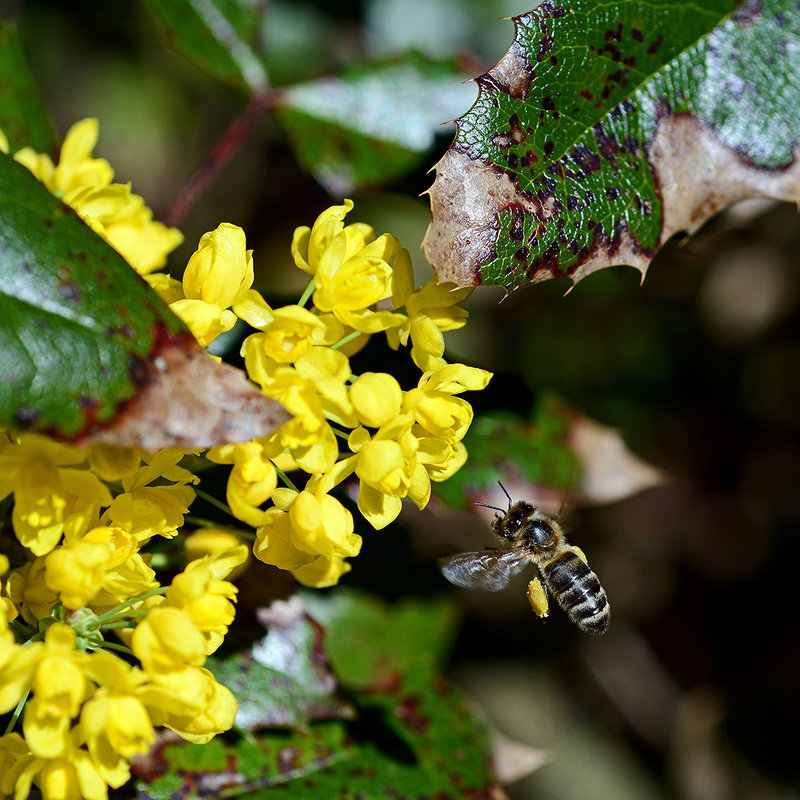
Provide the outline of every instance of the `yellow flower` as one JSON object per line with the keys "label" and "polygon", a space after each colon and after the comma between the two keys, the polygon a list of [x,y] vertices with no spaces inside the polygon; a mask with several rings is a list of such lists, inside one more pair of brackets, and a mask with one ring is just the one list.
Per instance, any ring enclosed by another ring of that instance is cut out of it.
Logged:
{"label": "yellow flower", "polygon": [[341,575],[351,568],[343,559],[357,555],[361,546],[361,537],[354,533],[352,515],[335,499],[321,491],[313,494],[307,490],[295,495],[288,512],[275,508],[271,509],[264,524],[258,530],[254,553],[260,560],[287,570],[301,583],[319,588],[336,584]]}
{"label": "yellow flower", "polygon": [[296,371],[311,384],[318,393],[325,416],[330,420],[346,427],[354,427],[358,422],[349,395],[347,383],[351,376],[350,364],[346,355],[339,350],[320,346],[313,346],[295,364]]}
{"label": "yellow flower", "polygon": [[0,794],[7,796],[13,795],[21,800],[28,796],[33,777],[39,771],[41,764],[31,753],[23,738],[17,733],[11,733],[0,737]]}
{"label": "yellow flower", "polygon": [[354,466],[360,481],[357,507],[375,529],[383,528],[395,519],[401,510],[403,497],[408,496],[421,508],[428,503],[430,488],[425,467],[417,459],[418,441],[412,430],[415,421],[410,414],[400,414],[377,431],[372,438],[364,428],[353,430],[347,444],[359,455]]}
{"label": "yellow flower", "polygon": [[325,327],[318,317],[306,309],[296,305],[292,305],[269,311],[270,319],[263,325],[261,333],[253,334],[247,347],[258,347],[262,349],[265,356],[277,363],[287,364],[295,362],[306,353],[312,344],[315,331]]}
{"label": "yellow flower", "polygon": [[[185,557],[187,562],[191,561],[221,552],[239,544],[241,540],[239,536],[229,531],[219,528],[209,527],[200,529],[183,538]],[[232,570],[228,578],[231,582],[245,572],[251,560],[251,554],[249,550],[244,562]]]}
{"label": "yellow flower", "polygon": [[[122,528],[132,534],[142,543],[154,535],[173,536],[183,524],[185,514],[195,495],[193,490],[187,483],[197,483],[199,478],[176,464],[183,458],[183,452],[174,448],[160,451],[152,456],[146,456],[146,463],[132,474],[125,476],[121,481],[123,492],[115,497],[102,517],[102,523]],[[148,486],[153,481],[159,481],[162,485]]]}
{"label": "yellow flower", "polygon": [[19,541],[35,555],[44,555],[55,547],[64,530],[65,523],[72,513],[86,513],[86,504],[99,508],[111,503],[111,495],[108,489],[89,469],[74,468],[86,460],[86,454],[76,448],[49,440],[42,436],[22,433],[0,450],[0,498],[14,492],[14,502],[12,514],[13,527]]}
{"label": "yellow flower", "polygon": [[61,600],[68,609],[76,609],[86,605],[101,589],[107,565],[112,555],[107,545],[82,540],[54,549],[45,559],[45,580],[48,588],[60,595]]}
{"label": "yellow flower", "polygon": [[277,486],[277,473],[271,459],[281,451],[281,445],[275,441],[269,445],[264,441],[219,445],[208,451],[207,458],[214,463],[233,465],[228,478],[226,496],[231,510],[237,518],[255,527],[262,523],[265,512],[259,507],[270,498]]}
{"label": "yellow flower", "polygon": [[185,611],[162,604],[150,609],[142,621],[138,623],[132,635],[131,642],[132,649],[146,671],[153,675],[180,669],[186,664],[199,666],[205,662],[206,641],[204,636],[194,625],[189,614]]}
{"label": "yellow flower", "polygon": [[249,348],[245,354],[245,361],[250,377],[262,385],[265,394],[279,401],[294,417],[282,425],[267,441],[280,443],[280,449],[288,448],[299,467],[310,473],[326,471],[334,464],[339,451],[335,436],[325,416],[321,399],[312,381],[304,379],[295,368],[278,367],[273,370],[261,362],[259,353]]}
{"label": "yellow flower", "polygon": [[414,362],[423,372],[439,369],[445,365],[443,331],[461,328],[466,322],[469,313],[456,305],[469,297],[472,287],[460,288],[449,282],[437,284],[435,275],[427,284],[412,292],[408,291],[408,283],[404,285],[391,300],[396,307],[405,306],[407,321],[400,327],[387,331],[389,344],[396,349],[399,344],[406,344],[410,336],[412,343],[411,355]]}
{"label": "yellow flower", "polygon": [[146,753],[155,740],[155,734],[151,720],[146,708],[139,698],[130,694],[124,694],[100,688],[83,707],[80,717],[80,730],[92,759],[104,781],[116,789],[130,778],[129,760],[136,755]]}
{"label": "yellow flower", "polygon": [[296,547],[313,555],[321,555],[329,560],[335,555],[346,557],[358,555],[361,545],[361,537],[353,532],[353,518],[349,511],[336,499],[325,493],[313,494],[307,490],[299,493],[289,511],[289,516],[292,529],[292,540]]}
{"label": "yellow flower", "polygon": [[51,607],[58,601],[58,595],[46,585],[45,557],[39,557],[12,571],[8,577],[6,590],[11,600],[20,611],[23,619],[30,624],[37,624],[39,620],[47,616]]}
{"label": "yellow flower", "polygon": [[[221,333],[231,329],[236,321],[236,315],[228,309],[250,290],[254,277],[252,251],[245,250],[245,235],[243,229],[228,223],[223,223],[214,230],[203,235],[196,251],[190,258],[183,275],[182,288],[184,297],[170,302],[170,309],[184,321],[201,344],[206,347]],[[173,283],[155,284],[167,291],[176,291]]]}
{"label": "yellow flower", "polygon": [[371,311],[369,307],[392,296],[394,289],[391,260],[401,249],[400,243],[390,233],[377,237],[373,229],[365,224],[343,225],[343,218],[353,207],[352,200],[345,200],[344,205],[331,207],[319,215],[312,229],[303,226],[295,231],[292,247],[292,254],[298,267],[313,274],[316,287],[313,296],[314,305],[321,311],[332,313],[345,325],[365,333],[374,333],[405,322],[405,315],[385,311]]}
{"label": "yellow flower", "polygon": [[174,578],[166,594],[166,602],[162,607],[168,606],[178,608],[187,613],[192,624],[204,636],[206,656],[213,653],[220,645],[235,615],[234,601],[237,591],[236,587],[225,579],[234,568],[245,562],[248,552],[247,546],[241,544],[227,550],[189,562],[183,572]]}
{"label": "yellow flower", "polygon": [[187,666],[181,669],[153,676],[153,681],[142,688],[138,695],[147,708],[154,724],[168,727],[187,740],[197,743],[206,743],[217,734],[231,728],[238,708],[235,698],[227,688],[216,682],[209,670],[197,667]]}
{"label": "yellow flower", "polygon": [[43,758],[58,758],[65,754],[69,745],[68,735],[72,716],[76,716],[89,688],[82,669],[84,654],[75,649],[76,637],[72,628],[56,622],[47,629],[43,648],[37,652],[37,663],[31,686],[34,696],[26,702],[23,723],[24,737],[33,754]]}
{"label": "yellow flower", "polygon": [[92,158],[91,154],[98,138],[98,123],[96,119],[86,119],[71,126],[62,144],[59,164],[55,166],[47,155],[38,154],[30,148],[24,148],[15,154],[15,160],[23,164],[54,194],[70,206],[142,275],[164,265],[167,254],[181,243],[182,235],[177,229],[169,228],[152,219],[152,213],[140,196],[131,193],[129,186],[111,183],[115,174],[106,160]]}

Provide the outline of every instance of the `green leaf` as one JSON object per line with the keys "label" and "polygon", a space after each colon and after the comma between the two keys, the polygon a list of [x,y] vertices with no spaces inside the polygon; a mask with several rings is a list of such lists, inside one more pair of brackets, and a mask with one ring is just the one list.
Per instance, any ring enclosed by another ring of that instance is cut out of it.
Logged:
{"label": "green leaf", "polygon": [[546,487],[562,493],[569,489],[571,482],[580,480],[580,466],[568,438],[574,418],[573,410],[552,396],[547,396],[538,405],[529,419],[524,419],[510,412],[500,411],[484,415],[476,419],[464,439],[469,455],[467,462],[454,476],[434,487],[437,496],[452,507],[467,508],[473,502],[495,494],[498,488],[498,480],[509,486],[521,484],[529,486],[529,491]]}
{"label": "green leaf", "polygon": [[335,673],[343,685],[357,689],[365,689],[389,684],[402,676],[419,669],[429,670],[441,666],[448,653],[455,635],[456,617],[454,606],[446,597],[432,600],[407,599],[391,607],[374,597],[352,590],[338,590],[325,596],[309,592],[303,594],[304,601],[312,616],[326,628],[325,648]]}
{"label": "green leaf", "polygon": [[246,87],[253,95],[267,88],[268,81],[263,59],[263,19],[267,4],[243,0],[146,0],[146,4],[165,27],[168,40],[189,59],[218,79]]}
{"label": "green leaf", "polygon": [[29,145],[39,152],[52,152],[54,144],[51,126],[38,88],[28,68],[15,25],[0,21],[0,128],[8,138],[12,152]]}
{"label": "green leaf", "polygon": [[342,195],[359,186],[381,184],[406,173],[421,163],[424,155],[431,147],[443,121],[456,115],[469,95],[463,84],[465,76],[454,60],[433,60],[414,51],[380,63],[352,65],[338,74],[292,87],[281,93],[275,112],[301,165],[310,172],[333,194]]}
{"label": "green leaf", "polygon": [[[442,647],[433,640],[439,634],[448,642],[452,634],[451,613],[443,614],[441,604],[410,600],[391,608],[363,595],[336,593],[327,597],[316,593],[315,612],[323,612],[329,636],[340,640],[334,648],[326,641],[326,650],[338,652],[333,665],[342,667],[350,685],[364,685],[369,682],[355,672],[355,663],[341,653],[348,630],[351,649],[383,650],[393,666],[387,673],[366,664],[372,683],[382,674],[384,680],[367,691],[351,691],[357,718],[313,722],[301,731],[261,731],[244,738],[216,739],[208,745],[170,744],[152,750],[149,758],[134,764],[140,797],[164,800],[177,795],[186,798],[246,795],[256,798],[272,798],[276,786],[307,800],[383,800],[388,797],[422,798],[491,798],[498,782],[491,766],[489,730],[458,690],[437,675],[423,649]],[[283,670],[300,652],[301,656],[317,649],[316,634],[304,629],[305,623],[284,625],[281,620],[301,619],[284,604],[275,604],[270,611],[280,633],[272,654]],[[259,684],[240,689],[251,694],[269,690]]]}
{"label": "green leaf", "polygon": [[439,164],[431,195],[433,218],[423,246],[441,279],[467,284],[498,284],[510,290],[524,284],[566,275],[574,282],[607,265],[632,264],[644,273],[655,252],[678,230],[694,231],[718,210],[745,197],[762,196],[795,201],[800,199],[800,81],[800,19],[795,0],[750,0],[737,10],[735,0],[660,0],[656,3],[632,0],[611,7],[599,0],[552,0],[515,19],[516,35],[510,50],[494,68],[477,79],[480,95],[471,110],[458,120],[456,141]]}
{"label": "green leaf", "polygon": [[327,665],[322,643],[322,628],[306,614],[298,597],[288,601],[276,601],[269,609],[259,612],[259,620],[269,628],[268,634],[249,651],[226,658],[210,658],[207,665],[218,680],[232,690],[239,701],[235,728],[242,730],[251,730],[261,727],[302,727],[312,720],[353,716],[352,706],[337,696],[337,684]]}
{"label": "green leaf", "polygon": [[0,153],[0,338],[0,361],[3,365],[3,379],[0,385],[0,426],[31,429],[82,442],[102,439],[156,450],[169,444],[191,449],[219,442],[253,438],[254,430],[271,431],[286,415],[250,386],[239,371],[215,362],[201,350],[192,336],[123,258],[19,164]]}
{"label": "green leaf", "polygon": [[447,481],[435,486],[436,495],[450,506],[464,508],[474,501],[504,505],[504,496],[498,485],[500,480],[514,498],[549,504],[555,510],[566,500],[587,504],[606,503],[618,500],[663,482],[663,474],[628,451],[619,432],[594,422],[568,403],[553,395],[545,395],[528,420],[508,412],[497,412],[477,418],[464,440],[470,456],[464,467]]}

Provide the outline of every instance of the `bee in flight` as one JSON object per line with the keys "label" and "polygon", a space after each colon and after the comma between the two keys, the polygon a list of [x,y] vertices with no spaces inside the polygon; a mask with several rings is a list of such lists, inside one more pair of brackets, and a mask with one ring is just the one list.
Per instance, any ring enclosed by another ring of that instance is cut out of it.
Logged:
{"label": "bee in flight", "polygon": [[499,538],[510,543],[510,547],[457,554],[440,560],[443,576],[457,586],[495,591],[503,590],[512,576],[532,564],[536,565],[541,581],[536,578],[528,585],[528,597],[534,611],[542,618],[549,614],[547,596],[548,592],[577,626],[585,632],[596,635],[604,634],[610,622],[610,609],[605,592],[595,574],[588,566],[582,552],[568,543],[556,515],[546,514],[524,500],[513,503],[505,488],[500,484],[510,502],[507,510],[476,503],[500,512],[492,522],[492,529]]}

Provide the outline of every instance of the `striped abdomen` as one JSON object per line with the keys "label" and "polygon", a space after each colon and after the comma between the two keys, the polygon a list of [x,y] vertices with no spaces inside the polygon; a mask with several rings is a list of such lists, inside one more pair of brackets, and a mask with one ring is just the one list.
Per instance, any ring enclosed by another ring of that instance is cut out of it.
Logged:
{"label": "striped abdomen", "polygon": [[563,553],[540,567],[540,571],[543,582],[560,607],[564,610],[575,624],[587,633],[601,635],[607,630],[610,620],[610,609],[605,592],[595,574],[578,555],[568,548]]}

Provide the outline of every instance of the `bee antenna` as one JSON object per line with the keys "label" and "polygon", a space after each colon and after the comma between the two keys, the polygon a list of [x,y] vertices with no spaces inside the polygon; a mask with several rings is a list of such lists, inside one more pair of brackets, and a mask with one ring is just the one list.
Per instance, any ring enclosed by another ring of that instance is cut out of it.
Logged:
{"label": "bee antenna", "polygon": [[498,480],[498,484],[508,499],[509,503],[509,510],[513,502],[511,497],[506,489],[503,484],[499,481]]}
{"label": "bee antenna", "polygon": [[472,504],[479,506],[485,507],[503,513],[504,510],[498,507],[493,506],[485,504],[479,502],[475,502]]}

